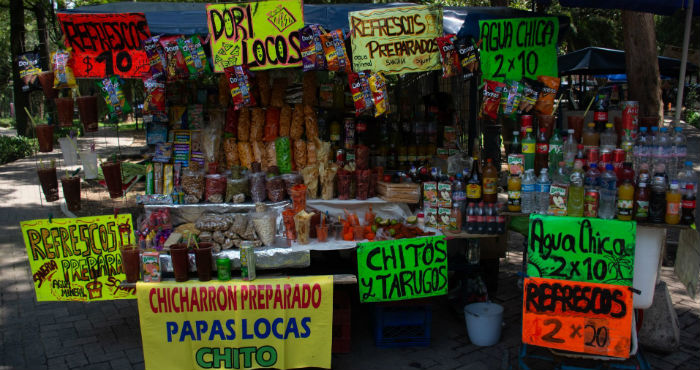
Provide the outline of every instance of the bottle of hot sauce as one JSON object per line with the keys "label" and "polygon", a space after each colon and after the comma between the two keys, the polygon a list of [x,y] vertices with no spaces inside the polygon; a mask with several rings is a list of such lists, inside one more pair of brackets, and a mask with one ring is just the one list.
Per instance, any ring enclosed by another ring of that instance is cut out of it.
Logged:
{"label": "bottle of hot sauce", "polygon": [[487,158],[487,165],[484,167],[482,183],[483,201],[488,204],[490,203],[494,203],[497,201],[498,193],[497,185],[498,181],[498,171],[492,162],[492,158]]}
{"label": "bottle of hot sauce", "polygon": [[482,183],[478,168],[478,158],[474,157],[472,168],[471,172],[467,181],[466,189],[467,197],[467,202],[473,202],[477,203],[481,200],[482,194]]}

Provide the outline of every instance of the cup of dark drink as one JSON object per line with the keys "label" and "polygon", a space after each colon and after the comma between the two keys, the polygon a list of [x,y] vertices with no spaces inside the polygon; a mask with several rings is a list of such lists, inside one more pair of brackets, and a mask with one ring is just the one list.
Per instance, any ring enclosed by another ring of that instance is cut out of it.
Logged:
{"label": "cup of dark drink", "polygon": [[184,282],[188,280],[189,265],[188,256],[188,248],[186,244],[182,243],[170,246],[171,261],[172,261],[174,275],[177,282]]}
{"label": "cup of dark drink", "polygon": [[127,283],[135,283],[138,281],[140,273],[140,251],[137,247],[131,246],[123,246],[121,249],[122,256]]}
{"label": "cup of dark drink", "polygon": [[199,281],[210,281],[212,277],[212,243],[201,242],[194,248],[197,273]]}

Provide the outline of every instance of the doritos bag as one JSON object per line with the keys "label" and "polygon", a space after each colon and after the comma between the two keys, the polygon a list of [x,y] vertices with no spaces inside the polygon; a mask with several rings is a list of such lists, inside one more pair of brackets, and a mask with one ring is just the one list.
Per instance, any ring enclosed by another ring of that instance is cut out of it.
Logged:
{"label": "doritos bag", "polygon": [[459,59],[464,81],[471,79],[479,68],[479,53],[478,49],[480,41],[475,46],[471,40],[467,40],[462,38],[463,39],[457,39],[455,46]]}
{"label": "doritos bag", "polygon": [[17,58],[16,63],[18,64],[20,77],[23,83],[22,88],[22,92],[29,92],[35,90],[40,90],[41,86],[38,79],[38,75],[42,72],[40,65],[40,58],[38,52],[30,52],[21,54]]}
{"label": "doritos bag", "polygon": [[178,38],[178,44],[184,57],[189,73],[190,79],[195,79],[206,74],[210,74],[211,72],[202,44],[201,40],[197,34],[188,39]]}
{"label": "doritos bag", "polygon": [[381,72],[375,72],[370,75],[369,80],[370,88],[372,92],[375,109],[375,117],[377,117],[388,112],[389,105],[388,102],[388,94],[386,84],[386,80],[384,76]]}
{"label": "doritos bag", "polygon": [[345,47],[344,39],[342,30],[338,29],[322,35],[320,37],[327,65],[328,71],[344,71],[348,73],[352,71],[350,62]]}
{"label": "doritos bag", "polygon": [[144,50],[148,58],[150,67],[150,72],[153,76],[158,73],[165,73],[166,57],[163,49],[160,43],[160,36],[155,36],[143,41]]}
{"label": "doritos bag", "polygon": [[443,72],[442,77],[447,78],[455,76],[461,71],[461,68],[454,42],[456,35],[452,34],[447,34],[447,35],[436,38],[436,41],[440,52],[440,56]]}
{"label": "doritos bag", "polygon": [[301,29],[300,34],[300,45],[304,72],[314,70],[326,70],[326,62],[323,48],[320,36],[326,31],[319,25],[308,25]]}
{"label": "doritos bag", "polygon": [[146,95],[143,106],[143,110],[144,114],[153,116],[159,122],[167,121],[167,114],[165,100],[166,102],[165,93],[165,79],[164,72],[160,72],[150,76],[144,76],[143,81]]}
{"label": "doritos bag", "polygon": [[119,120],[122,116],[124,114],[131,112],[131,108],[129,104],[126,100],[123,91],[123,80],[118,76],[112,76],[97,82],[97,84],[104,98],[109,111],[110,119],[115,122]]}
{"label": "doritos bag", "polygon": [[166,57],[166,65],[165,65],[167,81],[170,82],[189,78],[189,74],[184,56],[181,51],[178,41],[183,36],[167,36],[165,37],[161,37],[159,41],[163,47]]}
{"label": "doritos bag", "polygon": [[250,75],[247,66],[231,66],[224,69],[225,73],[229,81],[230,90],[235,109],[239,109],[242,107],[251,106],[255,106],[255,100],[250,91]]}
{"label": "doritos bag", "polygon": [[501,101],[501,94],[506,85],[500,82],[488,80],[485,80],[482,105],[481,109],[480,116],[483,119],[487,118],[496,121],[498,117],[498,112]]}
{"label": "doritos bag", "polygon": [[370,88],[368,78],[366,72],[360,72],[356,73],[352,72],[348,74],[348,80],[355,108],[356,116],[360,115],[364,112],[371,109],[374,105],[372,92]]}
{"label": "doritos bag", "polygon": [[71,88],[76,87],[76,81],[70,64],[70,55],[68,51],[62,50],[58,50],[51,54],[51,66],[54,73],[54,88],[58,89],[63,88]]}
{"label": "doritos bag", "polygon": [[543,84],[542,90],[540,91],[539,96],[535,105],[535,110],[544,115],[551,115],[553,112],[553,108],[554,102],[560,83],[560,79],[556,77],[544,76],[538,76],[537,80]]}

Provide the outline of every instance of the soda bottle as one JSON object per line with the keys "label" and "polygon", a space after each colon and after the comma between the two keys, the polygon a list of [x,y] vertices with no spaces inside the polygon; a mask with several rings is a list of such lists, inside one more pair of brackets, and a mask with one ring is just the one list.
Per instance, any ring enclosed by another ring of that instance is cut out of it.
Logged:
{"label": "soda bottle", "polygon": [[540,214],[546,214],[549,206],[549,192],[551,183],[548,176],[548,172],[547,168],[542,168],[536,184],[536,212]]}
{"label": "soda bottle", "polygon": [[521,212],[527,214],[536,212],[535,203],[536,185],[536,181],[534,173],[534,169],[530,169],[525,171],[524,178],[522,179],[521,202]]}
{"label": "soda bottle", "polygon": [[634,219],[639,222],[644,222],[648,221],[649,215],[649,202],[650,196],[646,181],[638,184],[637,190],[635,194],[634,211]]}
{"label": "soda bottle", "polygon": [[600,134],[600,143],[601,151],[606,149],[613,150],[617,147],[617,135],[613,127],[613,123],[607,123],[605,126],[605,131]]}
{"label": "soda bottle", "polygon": [[486,218],[485,211],[484,202],[479,202],[475,212],[476,214],[476,233],[479,234],[484,234],[486,230]]}
{"label": "soda bottle", "polygon": [[684,166],[680,171],[677,177],[678,179],[679,185],[681,189],[686,189],[686,185],[689,184],[693,185],[693,189],[696,190],[698,185],[698,181],[697,176],[693,168],[693,163],[690,161],[685,161]]}
{"label": "soda bottle", "polygon": [[605,219],[612,219],[615,217],[616,209],[616,199],[617,187],[616,185],[617,179],[615,175],[613,166],[609,163],[606,167],[606,171],[600,176],[600,203],[598,213],[598,217]]}
{"label": "soda bottle", "polygon": [[605,126],[608,121],[607,103],[605,96],[601,94],[596,97],[596,101],[595,103],[596,107],[593,115],[593,119],[595,124],[595,128],[597,132],[602,132],[605,128]]}
{"label": "soda bottle", "polygon": [[482,189],[483,195],[483,201],[487,203],[493,203],[497,201],[498,193],[497,185],[499,172],[493,164],[492,159],[488,157],[487,164],[484,168],[483,173],[483,185]]}
{"label": "soda bottle", "polygon": [[542,128],[539,132],[537,139],[536,146],[535,163],[534,167],[536,173],[540,173],[542,168],[548,168],[548,160],[549,146],[548,141],[546,135],[546,129]]}
{"label": "soda bottle", "polygon": [[497,228],[496,232],[497,234],[501,234],[505,233],[506,225],[505,216],[503,215],[497,210]]}
{"label": "soda bottle", "polygon": [[495,234],[497,227],[497,216],[495,207],[493,203],[489,203],[486,207],[486,234]]}
{"label": "soda bottle", "polygon": [[559,162],[564,160],[563,146],[564,144],[562,139],[559,134],[558,130],[554,129],[553,134],[549,141],[548,164],[549,172],[554,173],[558,170]]}
{"label": "soda bottle", "polygon": [[633,169],[632,168],[632,163],[630,162],[624,162],[623,165],[622,169],[619,171],[620,175],[618,178],[620,185],[623,181],[628,180],[632,183],[633,183],[635,174]]}
{"label": "soda bottle", "polygon": [[521,212],[521,194],[522,180],[518,174],[509,176],[508,182],[508,211],[513,212]]}
{"label": "soda bottle", "polygon": [[678,182],[674,181],[670,184],[670,188],[666,194],[666,212],[664,220],[668,224],[674,225],[679,223],[681,218],[681,195],[679,191],[679,187]]}
{"label": "soda bottle", "polygon": [[524,139],[522,141],[522,153],[524,156],[524,169],[534,169],[535,158],[536,144],[535,138],[532,134],[532,128],[528,127],[526,130],[526,134]]}
{"label": "soda bottle", "polygon": [[575,217],[583,217],[584,195],[584,184],[583,173],[579,163],[576,163],[573,171],[570,177],[569,195],[567,203],[567,215]]}
{"label": "soda bottle", "polygon": [[585,175],[584,184],[586,188],[598,188],[600,184],[600,177],[601,175],[597,167],[597,163],[591,163],[588,170]]}
{"label": "soda bottle", "polygon": [[466,215],[466,232],[470,234],[474,234],[476,233],[477,225],[477,217],[475,204],[471,201],[468,205]]}
{"label": "soda bottle", "polygon": [[510,154],[522,154],[522,142],[520,136],[520,132],[518,131],[513,131],[513,140],[511,143],[510,150]]}
{"label": "soda bottle", "polygon": [[666,205],[666,178],[664,172],[655,172],[651,184],[650,207],[649,218],[652,223],[662,223],[665,221]]}
{"label": "soda bottle", "polygon": [[[568,133],[566,140],[563,145],[563,151],[564,161],[566,162],[566,166],[572,168],[574,165],[578,148],[578,146],[575,140],[574,133],[574,129],[570,129],[566,132]],[[550,141],[550,146],[552,145]]]}
{"label": "soda bottle", "polygon": [[617,218],[624,221],[631,220],[633,216],[634,200],[634,194],[635,190],[630,178],[625,178],[622,183],[618,188],[617,193]]}
{"label": "soda bottle", "polygon": [[581,163],[581,168],[585,171],[588,169],[587,162],[585,154],[584,147],[582,144],[578,144],[577,147],[577,151],[575,156],[574,163],[579,162]]}
{"label": "soda bottle", "polygon": [[695,190],[692,184],[686,184],[685,190],[683,194],[682,203],[682,212],[681,223],[685,225],[692,225],[694,222],[696,203],[696,199]]}

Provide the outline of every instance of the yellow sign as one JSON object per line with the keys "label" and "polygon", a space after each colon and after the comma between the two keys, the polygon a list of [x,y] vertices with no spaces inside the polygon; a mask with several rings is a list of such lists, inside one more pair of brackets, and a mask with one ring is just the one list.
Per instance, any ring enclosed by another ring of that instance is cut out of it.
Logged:
{"label": "yellow sign", "polygon": [[330,368],[331,362],[333,295],[333,276],[309,276],[248,281],[234,280],[230,281],[137,283],[137,296],[145,363],[145,369],[200,369],[217,368],[240,369],[268,367],[283,369],[306,367]]}
{"label": "yellow sign", "polygon": [[132,218],[130,214],[56,219],[49,220],[45,219],[20,222],[21,228],[28,255],[38,301],[91,301],[135,298],[134,288],[120,288],[120,282],[125,279],[122,257],[119,248],[124,244],[128,245],[133,234]]}
{"label": "yellow sign", "polygon": [[296,0],[275,0],[246,3],[228,3],[208,4],[206,8],[209,33],[211,41],[212,56],[215,72],[223,72],[224,68],[235,65],[247,65],[254,70],[302,66],[299,30],[304,26],[302,1]]}
{"label": "yellow sign", "polygon": [[443,35],[443,29],[442,22],[443,16],[441,7],[417,5],[412,6],[384,8],[350,12],[348,16],[351,33],[353,71],[372,70],[390,74],[426,71],[440,69],[440,55],[437,43],[435,39]]}

